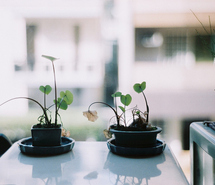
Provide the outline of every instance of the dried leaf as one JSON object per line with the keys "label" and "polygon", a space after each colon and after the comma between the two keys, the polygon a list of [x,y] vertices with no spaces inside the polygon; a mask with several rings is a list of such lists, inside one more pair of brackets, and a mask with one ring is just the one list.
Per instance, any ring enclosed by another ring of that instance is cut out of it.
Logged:
{"label": "dried leaf", "polygon": [[93,122],[97,120],[98,119],[97,112],[95,111],[87,111],[83,112],[83,115],[88,118],[88,120]]}
{"label": "dried leaf", "polygon": [[151,130],[152,126],[151,123],[148,123],[147,128],[147,130]]}
{"label": "dried leaf", "polygon": [[69,137],[70,135],[70,131],[66,131],[63,127],[61,135],[63,137]]}
{"label": "dried leaf", "polygon": [[108,130],[106,128],[103,132],[105,137],[108,139],[112,138],[112,133]]}

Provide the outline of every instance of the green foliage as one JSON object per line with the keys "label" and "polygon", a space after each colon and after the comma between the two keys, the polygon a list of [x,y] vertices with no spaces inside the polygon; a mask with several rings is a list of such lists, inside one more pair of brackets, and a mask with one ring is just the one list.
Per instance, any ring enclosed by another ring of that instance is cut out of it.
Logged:
{"label": "green foliage", "polygon": [[59,58],[51,57],[53,56],[42,55],[42,57],[43,57],[52,61],[52,62],[58,59]]}
{"label": "green foliage", "polygon": [[[51,61],[52,63],[53,72],[54,80],[54,88],[55,96],[54,100],[55,110],[55,126],[57,126],[57,119],[58,117],[61,118],[58,112],[60,110],[58,109],[66,110],[68,107],[73,101],[73,95],[70,91],[66,90],[65,92],[62,91],[59,98],[57,98],[57,93],[56,78],[54,62],[57,58],[51,56],[43,55],[41,56]],[[47,94],[47,90],[49,92],[51,87],[49,86],[44,86],[46,87],[41,86],[40,89],[43,93]],[[45,113],[46,120],[48,120],[47,115],[47,113]],[[45,95],[44,97],[44,102],[45,100]],[[50,124],[50,121],[48,121],[49,123],[47,124]],[[47,109],[44,110],[47,111]]]}
{"label": "green foliage", "polygon": [[46,85],[45,87],[43,86],[41,86],[40,85],[39,90],[47,95],[52,91],[52,87],[50,85]]}
{"label": "green foliage", "polygon": [[149,108],[147,100],[145,95],[143,91],[144,91],[146,87],[146,83],[144,80],[141,84],[139,83],[134,84],[133,88],[135,92],[140,93],[142,93],[145,100],[146,105],[146,109],[148,110],[146,110],[147,114],[146,122],[148,123],[149,115]]}
{"label": "green foliage", "polygon": [[59,126],[57,118],[61,118],[60,114],[58,113],[59,109],[61,109],[66,110],[68,107],[73,101],[73,95],[70,91],[66,90],[65,92],[62,91],[59,98],[57,98],[56,76],[55,73],[54,61],[58,59],[57,58],[50,56],[43,55],[41,56],[51,61],[52,62],[54,81],[54,90],[55,96],[54,100],[55,110],[55,119],[54,123],[52,123],[51,112],[49,109],[54,105],[51,105],[48,109],[46,106],[46,96],[49,95],[52,90],[52,87],[49,85],[44,86],[40,86],[39,89],[43,94],[44,92],[44,105],[41,105],[37,100],[27,97],[16,97],[8,100],[0,105],[0,106],[10,101],[17,99],[26,99],[32,101],[38,105],[39,105],[43,112],[43,114],[37,118],[39,122],[40,128],[43,124],[46,128],[46,126],[51,127],[52,125],[56,125],[54,126],[57,127]]}
{"label": "green foliage", "polygon": [[64,99],[64,101],[68,104],[66,105],[70,105],[73,101],[73,94],[68,90],[64,91],[66,92],[61,91],[60,93],[60,97]]}
{"label": "green foliage", "polygon": [[111,95],[113,97],[119,97],[123,94],[121,92],[117,92]]}
{"label": "green foliage", "polygon": [[[115,101],[115,109],[110,105],[106,103],[102,102],[94,102],[89,105],[88,110],[89,114],[91,112],[90,109],[91,106],[96,103],[100,103],[105,105],[112,109],[115,114],[116,122],[117,122],[116,126],[118,127],[122,127],[121,122],[125,122],[124,123],[123,127],[128,127],[126,119],[126,111],[127,111],[126,107],[129,106],[132,101],[132,98],[130,94],[123,95],[121,92],[115,92],[115,93],[111,95],[114,99]],[[149,115],[149,108],[146,97],[143,91],[146,89],[146,82],[144,81],[141,83],[137,83],[133,85],[133,87],[134,91],[138,93],[142,93],[143,96],[146,104],[146,111],[144,112],[140,111],[136,106],[128,110],[131,110],[133,119],[133,123],[130,124],[129,127],[140,127],[141,124],[141,128],[144,127],[144,128],[147,127],[148,123]],[[120,101],[123,106],[117,106],[117,103],[116,98],[120,98]],[[123,113],[119,114],[117,108],[119,108],[122,112]],[[148,129],[151,129],[151,127],[149,126],[150,128]],[[88,119],[91,121],[89,118]]]}
{"label": "green foliage", "polygon": [[[215,57],[215,42],[214,37],[215,29],[213,28],[212,27],[211,21],[210,19],[210,15],[209,18],[209,30],[207,30],[203,23],[200,20],[195,13],[191,10],[191,11],[195,17],[201,25],[205,33],[204,35],[208,35],[207,36],[206,38],[209,38],[209,43],[207,39],[206,39],[205,40],[205,36],[199,34],[198,30],[196,29],[197,34],[199,35],[203,45],[207,51],[208,50],[211,54],[213,60]],[[202,51],[202,48],[201,49]]]}
{"label": "green foliage", "polygon": [[120,98],[122,104],[126,106],[127,106],[131,103],[132,99],[131,95],[129,94],[125,94],[127,95],[121,95]]}
{"label": "green foliage", "polygon": [[124,106],[124,107],[120,106],[118,106],[122,111],[123,112],[125,113],[125,108],[127,106],[131,103],[132,99],[133,98],[129,95],[131,94],[122,95],[122,93],[121,92],[117,92],[111,95],[113,98],[119,97],[121,102]]}
{"label": "green foliage", "polygon": [[[57,100],[57,107],[63,110],[65,110],[69,107],[67,106],[70,105],[73,101],[73,95],[70,91],[66,90],[65,92],[61,91],[60,94],[60,96]],[[55,99],[54,102],[55,104]]]}
{"label": "green foliage", "polygon": [[117,106],[123,111],[121,112],[125,113],[125,108],[121,106]]}
{"label": "green foliage", "polygon": [[[68,108],[68,104],[66,102],[63,98],[58,98],[57,101],[57,107],[63,110],[66,110]],[[55,100],[52,101],[55,103]]]}
{"label": "green foliage", "polygon": [[140,93],[144,91],[146,87],[146,82],[145,81],[140,84],[138,83],[134,84],[133,89],[138,93]]}

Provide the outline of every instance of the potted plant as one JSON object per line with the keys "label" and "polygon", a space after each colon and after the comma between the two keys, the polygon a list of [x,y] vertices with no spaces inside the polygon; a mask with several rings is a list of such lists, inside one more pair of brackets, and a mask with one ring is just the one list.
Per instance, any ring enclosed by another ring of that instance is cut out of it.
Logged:
{"label": "potted plant", "polygon": [[[115,137],[115,145],[119,146],[128,147],[152,147],[156,146],[157,140],[157,134],[163,130],[161,128],[153,126],[149,123],[149,108],[147,100],[144,91],[146,87],[146,82],[142,82],[141,84],[139,83],[134,84],[133,88],[136,93],[142,93],[145,101],[146,106],[146,110],[147,111],[143,112],[136,107],[129,109],[125,108],[131,104],[132,98],[130,94],[123,95],[121,92],[117,92],[111,95],[114,99],[115,104],[115,108],[106,103],[102,102],[94,102],[88,107],[88,111],[82,113],[87,117],[89,121],[95,121],[98,117],[96,111],[91,111],[90,109],[92,105],[98,103],[103,104],[109,107],[114,112],[116,120],[114,124],[110,125],[109,129],[104,131],[105,135],[110,138],[112,137],[112,133]],[[132,118],[128,119],[126,115],[129,110],[131,112]],[[117,106],[117,98],[120,98],[120,102],[121,102],[123,106]],[[118,113],[118,107],[121,111],[121,114]]]}
{"label": "potted plant", "polygon": [[[26,99],[32,101],[38,105],[42,110],[42,115],[38,117],[38,121],[39,123],[33,125],[31,129],[32,139],[32,145],[35,146],[60,146],[61,144],[61,135],[68,136],[68,132],[65,131],[65,129],[62,129],[62,123],[61,118],[59,113],[59,109],[66,110],[68,107],[73,101],[73,95],[70,91],[66,90],[65,92],[61,91],[59,97],[57,97],[57,91],[56,78],[54,62],[54,61],[58,59],[51,56],[42,55],[42,58],[43,57],[51,61],[53,71],[54,81],[54,102],[51,106],[47,107],[46,102],[47,95],[52,91],[52,87],[49,85],[44,86],[40,86],[39,89],[44,95],[44,105],[41,104],[41,103],[34,99],[29,97],[17,97],[10,99],[5,102],[0,105],[2,105],[10,101],[17,99]],[[53,107],[54,105],[55,110],[54,121],[52,121],[51,113],[50,108]],[[58,118],[60,118],[61,123],[58,122]]]}
{"label": "potted plant", "polygon": [[210,38],[209,40],[204,38],[199,32],[196,28],[196,32],[199,37],[200,37],[202,44],[203,45],[205,49],[209,51],[213,60],[215,59],[215,42],[214,37],[215,29],[212,28],[212,26],[210,16],[209,17],[209,26],[208,24],[209,29],[208,30],[206,26],[204,26],[204,25],[193,11],[191,9],[192,14],[194,15],[197,20],[201,25],[202,28],[205,33],[205,35],[209,36]]}

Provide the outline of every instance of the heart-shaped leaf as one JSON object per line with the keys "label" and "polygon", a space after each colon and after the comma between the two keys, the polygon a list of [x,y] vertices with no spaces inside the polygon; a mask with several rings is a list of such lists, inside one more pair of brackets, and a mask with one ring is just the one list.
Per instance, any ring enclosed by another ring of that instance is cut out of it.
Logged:
{"label": "heart-shaped leaf", "polygon": [[140,84],[138,83],[134,84],[133,89],[138,93],[140,93],[144,91],[146,87],[146,82],[145,81]]}
{"label": "heart-shaped leaf", "polygon": [[121,112],[125,112],[125,108],[121,106],[117,106],[123,111]]}
{"label": "heart-shaped leaf", "polygon": [[52,61],[52,62],[58,59],[59,58],[51,57],[53,56],[42,55],[42,57],[43,57]]}
{"label": "heart-shaped leaf", "polygon": [[126,106],[127,106],[131,103],[132,99],[132,97],[128,94],[124,95],[121,95],[121,103],[125,105]]}
{"label": "heart-shaped leaf", "polygon": [[[66,100],[65,102],[62,98],[58,98],[57,103],[57,107],[59,107],[61,109],[66,110],[68,107],[67,102],[66,104]],[[55,104],[55,99],[54,102]]]}
{"label": "heart-shaped leaf", "polygon": [[48,95],[52,90],[52,87],[50,85],[46,85],[44,88],[44,86],[40,86],[39,89],[40,91]]}
{"label": "heart-shaped leaf", "polygon": [[60,93],[60,97],[64,99],[64,101],[68,104],[66,105],[70,105],[73,101],[73,94],[68,90],[64,91],[66,92],[61,91]]}
{"label": "heart-shaped leaf", "polygon": [[113,97],[119,97],[123,94],[121,92],[117,92],[111,95]]}

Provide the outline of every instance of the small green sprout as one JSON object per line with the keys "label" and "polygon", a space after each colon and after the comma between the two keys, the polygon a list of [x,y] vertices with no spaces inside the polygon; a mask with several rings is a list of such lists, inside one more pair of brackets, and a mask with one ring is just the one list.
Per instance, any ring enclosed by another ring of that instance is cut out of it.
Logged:
{"label": "small green sprout", "polygon": [[145,95],[143,91],[146,89],[146,83],[144,80],[141,84],[139,83],[134,84],[133,88],[135,92],[140,93],[142,93],[145,100],[146,106],[147,116],[146,121],[148,124],[149,118],[149,108],[147,100]]}

